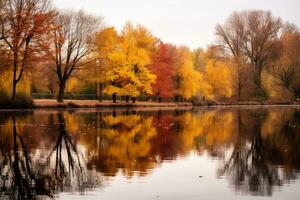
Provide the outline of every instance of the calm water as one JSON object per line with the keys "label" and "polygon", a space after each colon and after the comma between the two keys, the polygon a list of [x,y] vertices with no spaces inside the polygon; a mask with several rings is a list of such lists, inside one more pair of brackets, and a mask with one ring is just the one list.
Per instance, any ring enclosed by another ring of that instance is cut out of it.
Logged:
{"label": "calm water", "polygon": [[56,111],[44,110],[21,112],[0,112],[0,199],[72,199],[138,200],[163,199],[168,200],[211,199],[274,199],[299,199],[300,193],[299,171],[300,167],[300,109],[274,107],[255,109],[251,108],[179,110],[143,110],[93,111],[89,110],[67,111]]}

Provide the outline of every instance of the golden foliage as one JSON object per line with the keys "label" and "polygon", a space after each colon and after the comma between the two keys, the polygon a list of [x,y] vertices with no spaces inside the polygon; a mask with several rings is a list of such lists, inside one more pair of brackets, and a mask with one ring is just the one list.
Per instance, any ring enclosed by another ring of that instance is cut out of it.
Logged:
{"label": "golden foliage", "polygon": [[212,59],[209,59],[206,64],[205,72],[207,81],[208,81],[212,88],[212,94],[216,96],[218,96],[231,97],[233,93],[232,90],[232,80],[230,71],[228,67],[225,62]]}
{"label": "golden foliage", "polygon": [[148,30],[141,26],[133,27],[133,24],[127,23],[123,29],[120,42],[117,48],[108,55],[108,59],[112,62],[111,68],[106,75],[111,84],[104,90],[108,94],[112,94],[116,93],[122,96],[128,95],[129,96],[136,97],[142,92],[148,94],[152,94],[152,89],[151,85],[155,80],[155,75],[151,73],[150,69],[147,67],[150,63],[150,54],[155,42],[155,38],[152,36]]}
{"label": "golden foliage", "polygon": [[[12,84],[13,80],[12,77],[13,75],[11,71],[8,70],[1,73],[0,74],[0,90],[7,92],[9,94],[13,93],[12,92]],[[20,81],[20,82],[17,86],[17,91],[20,93],[24,93],[28,95],[30,95],[31,87],[31,82],[29,78],[28,79],[28,75],[24,75],[24,76]]]}
{"label": "golden foliage", "polygon": [[189,99],[194,96],[201,94],[201,95],[210,97],[211,92],[211,88],[209,84],[205,81],[201,72],[194,69],[193,58],[192,52],[187,48],[183,47],[182,46],[179,50],[181,60],[178,70],[177,68],[177,72],[179,79],[179,85],[177,93],[181,96],[186,99]]}

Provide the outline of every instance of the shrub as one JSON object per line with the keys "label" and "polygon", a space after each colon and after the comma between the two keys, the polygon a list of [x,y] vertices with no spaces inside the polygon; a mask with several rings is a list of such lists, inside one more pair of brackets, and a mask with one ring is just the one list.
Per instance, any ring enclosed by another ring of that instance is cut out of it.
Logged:
{"label": "shrub", "polygon": [[29,96],[23,93],[17,93],[16,96],[15,100],[12,100],[9,95],[5,92],[4,91],[0,91],[0,108],[3,109],[13,109],[28,108],[32,108],[34,104],[33,103],[33,99]]}
{"label": "shrub", "polygon": [[32,108],[33,106],[33,101],[32,97],[23,93],[17,93],[15,98],[16,99],[11,101],[11,108]]}
{"label": "shrub", "polygon": [[260,88],[258,89],[255,91],[254,91],[253,95],[258,101],[263,102],[268,100],[269,99],[269,95],[267,91],[268,90],[262,89],[264,88]]}
{"label": "shrub", "polygon": [[219,104],[215,101],[213,100],[206,100],[205,103],[207,106],[214,106]]}
{"label": "shrub", "polygon": [[0,90],[0,108],[8,108],[10,103],[10,98],[6,92],[2,90]]}
{"label": "shrub", "polygon": [[67,107],[72,108],[78,108],[81,107],[73,102],[68,102],[67,105]]}

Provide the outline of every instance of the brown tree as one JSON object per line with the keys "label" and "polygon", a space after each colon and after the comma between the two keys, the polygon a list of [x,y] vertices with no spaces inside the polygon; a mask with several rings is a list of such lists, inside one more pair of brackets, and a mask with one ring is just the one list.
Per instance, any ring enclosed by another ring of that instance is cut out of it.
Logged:
{"label": "brown tree", "polygon": [[245,82],[245,76],[244,68],[247,63],[251,66],[254,72],[253,80],[257,88],[256,95],[260,97],[265,96],[265,93],[262,87],[262,73],[272,58],[272,49],[275,41],[278,37],[278,33],[282,26],[281,19],[275,17],[268,11],[255,10],[253,11],[234,12],[227,20],[224,25],[218,25],[216,28],[216,34],[219,39],[219,45],[223,50],[226,57],[232,59],[236,68],[235,72],[236,80],[236,84],[238,99],[242,93],[242,88]]}
{"label": "brown tree", "polygon": [[66,12],[62,13],[57,16],[55,21],[56,25],[51,34],[52,47],[49,53],[50,57],[55,63],[55,70],[59,83],[59,91],[57,99],[59,102],[63,102],[66,85],[67,82],[74,72],[83,68],[86,64],[90,63],[92,58],[90,55],[93,51],[92,44],[91,40],[93,35],[99,26],[100,19],[86,14],[82,10],[77,12]]}
{"label": "brown tree", "polygon": [[15,99],[17,91],[17,85],[22,78],[23,75],[32,62],[36,61],[43,58],[43,47],[48,45],[40,45],[46,42],[47,34],[49,31],[51,26],[51,22],[55,14],[51,9],[51,3],[47,0],[1,0],[0,13],[0,42],[3,50],[7,55],[9,67],[13,73],[12,84],[12,99]]}
{"label": "brown tree", "polygon": [[223,25],[218,24],[216,27],[216,35],[218,38],[218,47],[221,48],[222,52],[224,56],[228,61],[232,61],[233,69],[233,80],[234,86],[236,90],[237,99],[240,100],[245,83],[247,78],[245,72],[246,61],[246,57],[244,53],[244,44],[246,37],[246,30],[245,23],[242,19],[239,13],[234,12],[226,21]]}
{"label": "brown tree", "polygon": [[275,56],[275,61],[270,64],[269,71],[273,77],[275,81],[274,81],[276,85],[282,88],[287,90],[291,94],[293,99],[297,97],[297,92],[300,87],[300,57],[299,59],[300,51],[300,34],[297,28],[293,25],[287,24],[284,29],[282,34],[280,38],[277,42],[278,47],[273,49]]}
{"label": "brown tree", "polygon": [[282,25],[281,19],[276,17],[272,16],[271,12],[262,11],[258,10],[259,11],[247,11],[239,13],[239,17],[244,20],[245,27],[246,31],[246,35],[244,43],[245,54],[250,62],[251,65],[255,71],[254,82],[257,87],[257,95],[260,97],[265,96],[264,91],[262,87],[262,72],[266,67],[272,56],[271,51],[273,47],[273,41],[277,39],[279,30],[281,29]]}

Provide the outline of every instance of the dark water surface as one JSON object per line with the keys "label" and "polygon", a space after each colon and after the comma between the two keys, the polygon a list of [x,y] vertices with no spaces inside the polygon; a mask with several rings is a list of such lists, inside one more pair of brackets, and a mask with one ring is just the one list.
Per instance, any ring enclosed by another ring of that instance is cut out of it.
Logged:
{"label": "dark water surface", "polygon": [[279,199],[299,199],[300,193],[299,173],[300,165],[300,109],[288,107],[262,108],[200,109],[188,110],[126,110],[108,111],[86,110],[61,111],[41,110],[21,112],[0,112],[0,199],[69,199],[144,200],[153,199],[176,200],[205,199]]}

